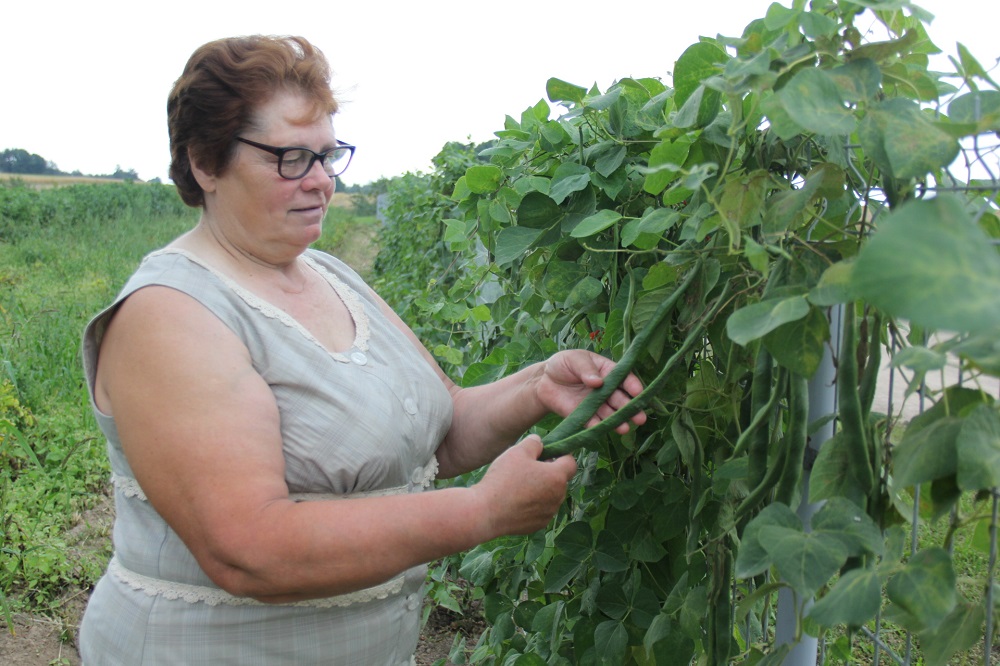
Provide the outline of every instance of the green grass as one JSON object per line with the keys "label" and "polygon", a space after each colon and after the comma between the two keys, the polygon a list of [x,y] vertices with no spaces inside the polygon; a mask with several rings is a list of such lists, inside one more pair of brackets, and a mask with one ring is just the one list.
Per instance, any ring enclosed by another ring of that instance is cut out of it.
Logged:
{"label": "green grass", "polygon": [[[19,227],[16,242],[0,243],[0,424],[0,505],[3,517],[0,527],[0,592],[6,617],[15,612],[45,613],[54,610],[65,591],[91,585],[102,571],[110,551],[110,540],[103,540],[98,548],[77,553],[71,531],[83,514],[105,497],[108,475],[104,443],[93,421],[81,368],[80,341],[85,322],[111,300],[144,254],[191,226],[197,217],[179,205],[151,218],[130,205],[138,190],[120,192],[123,202],[118,216],[102,217],[76,214],[76,220],[50,219],[43,224],[8,217],[4,222]],[[86,207],[91,191],[84,189],[58,193],[63,202],[80,195],[79,207]],[[30,194],[43,202],[46,193]]]}
{"label": "green grass", "polygon": [[[198,212],[184,208],[171,190],[155,208],[142,205],[149,193],[140,186],[97,193],[89,186],[59,191],[0,190],[0,228],[17,229],[16,237],[0,242],[0,520],[0,624],[9,624],[12,613],[58,614],[62,598],[93,584],[102,573],[112,548],[108,531],[88,531],[84,515],[107,500],[109,472],[104,441],[93,418],[81,366],[81,334],[88,320],[112,301],[145,254],[164,245],[197,223]],[[345,261],[362,271],[370,263],[371,239],[377,226],[375,217],[357,217],[349,208],[331,208],[318,249],[346,253]],[[101,205],[97,216],[83,212],[96,196]],[[54,215],[38,215],[39,209]]]}

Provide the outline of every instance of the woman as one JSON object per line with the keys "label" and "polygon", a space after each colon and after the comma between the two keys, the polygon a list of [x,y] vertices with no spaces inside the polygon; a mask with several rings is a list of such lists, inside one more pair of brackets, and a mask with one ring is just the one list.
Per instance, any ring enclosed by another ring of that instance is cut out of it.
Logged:
{"label": "woman", "polygon": [[[337,140],[330,120],[337,109],[324,56],[302,38],[249,37],[212,42],[195,51],[168,98],[172,180],[186,203],[204,209],[197,226],[145,260],[113,304],[85,329],[85,367],[96,417],[107,438],[116,491],[115,555],[93,593],[80,630],[81,653],[85,664],[411,664],[418,637],[424,564],[502,535],[530,533],[544,527],[558,509],[577,466],[571,456],[541,463],[538,437],[511,444],[547,413],[567,414],[609,372],[612,362],[584,351],[563,352],[488,386],[460,389],[444,375],[404,322],[343,263],[308,246],[317,239],[336,181],[354,150]],[[449,477],[489,464],[480,483],[424,493],[436,476]],[[642,388],[631,376],[598,413],[605,417]]]}

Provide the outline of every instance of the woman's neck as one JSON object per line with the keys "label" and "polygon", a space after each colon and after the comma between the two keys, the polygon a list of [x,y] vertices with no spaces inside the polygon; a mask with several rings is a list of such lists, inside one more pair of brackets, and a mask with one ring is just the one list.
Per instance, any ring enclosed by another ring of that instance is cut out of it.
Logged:
{"label": "woman's neck", "polygon": [[292,295],[299,294],[305,289],[307,276],[299,259],[300,254],[286,256],[270,255],[226,233],[224,227],[215,223],[204,214],[198,224],[190,231],[177,239],[172,245],[192,252],[239,281],[265,282],[268,286],[279,288],[282,292]]}

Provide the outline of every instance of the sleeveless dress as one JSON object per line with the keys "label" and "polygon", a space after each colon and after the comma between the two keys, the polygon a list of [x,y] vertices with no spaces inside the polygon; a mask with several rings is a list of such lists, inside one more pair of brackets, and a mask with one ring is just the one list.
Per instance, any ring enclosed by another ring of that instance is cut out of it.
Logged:
{"label": "sleeveless dress", "polygon": [[152,508],[129,468],[112,417],[99,411],[92,399],[100,341],[117,306],[134,291],[148,285],[163,285],[190,295],[211,311],[245,343],[255,368],[271,387],[280,411],[287,484],[293,500],[349,503],[356,496],[421,492],[431,486],[437,467],[434,453],[451,424],[452,403],[445,385],[411,343],[383,314],[360,277],[336,258],[310,249],[302,257],[339,295],[355,320],[356,336],[353,347],[344,353],[329,352],[295,320],[181,250],[165,249],[148,255],[114,302],[90,322],[84,331],[83,359],[93,410],[106,440],[115,492],[114,556],[92,594],[80,627],[80,653],[85,666],[176,664],[186,665],[261,664],[397,666],[413,664],[418,639],[426,566],[416,567],[375,587],[336,597],[275,605],[228,594],[211,582],[178,536]]}

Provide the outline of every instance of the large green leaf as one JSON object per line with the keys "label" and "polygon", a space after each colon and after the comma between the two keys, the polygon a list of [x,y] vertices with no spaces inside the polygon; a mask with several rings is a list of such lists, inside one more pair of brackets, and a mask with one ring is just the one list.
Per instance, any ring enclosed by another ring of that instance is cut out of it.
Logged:
{"label": "large green leaf", "polygon": [[[632,220],[624,225],[621,235],[621,246],[627,247],[637,242],[644,234],[655,237],[657,243],[663,232],[675,226],[681,219],[680,213],[670,208],[651,208],[645,212],[641,218]],[[656,264],[653,268],[664,266],[664,264]]]}
{"label": "large green leaf", "polygon": [[830,535],[819,533],[806,533],[798,530],[775,526],[764,526],[760,532],[760,541],[771,557],[783,581],[787,582],[801,598],[809,598],[834,576],[847,559],[848,551],[840,540]]}
{"label": "large green leaf", "polygon": [[582,565],[580,562],[558,552],[549,562],[544,575],[544,589],[545,593],[550,594],[562,592],[572,579],[581,571]]}
{"label": "large green leaf", "polygon": [[835,164],[824,162],[812,168],[801,187],[782,191],[771,196],[767,201],[765,209],[762,230],[767,237],[781,236],[798,227],[799,221],[806,218],[813,203],[838,197],[844,191],[845,177],[843,169]]}
{"label": "large green leaf", "polygon": [[887,597],[894,603],[890,608],[891,618],[909,629],[917,632],[938,627],[952,611],[956,604],[955,576],[950,555],[945,549],[935,547],[921,550],[912,556],[902,570],[891,578],[886,588]]}
{"label": "large green leaf", "polygon": [[459,570],[462,576],[475,585],[483,586],[491,579],[494,573],[493,552],[487,548],[480,546],[472,550],[464,557]]}
{"label": "large green leaf", "polygon": [[739,177],[730,178],[724,187],[717,204],[717,210],[729,235],[730,250],[734,250],[740,247],[742,230],[758,225],[762,217],[765,198],[770,180],[770,174],[764,170],[757,170]]}
{"label": "large green leaf", "polygon": [[730,57],[726,52],[714,44],[706,42],[698,42],[686,48],[675,63],[672,79],[675,91],[674,96],[675,104],[680,108],[702,85],[705,80],[720,73],[723,69],[722,64],[728,61]]}
{"label": "large green leaf", "polygon": [[572,84],[557,78],[550,78],[546,84],[546,90],[549,100],[553,102],[570,102],[578,104],[581,103],[586,95],[586,89],[578,85]]}
{"label": "large green leaf", "polygon": [[917,103],[901,98],[892,98],[870,108],[859,127],[859,136],[863,148],[883,171],[898,179],[918,178],[950,164],[958,155],[960,147],[956,139],[934,125],[923,113]]}
{"label": "large green leaf", "polygon": [[969,134],[984,133],[988,131],[1000,131],[1000,91],[990,90],[969,92],[954,99],[948,106],[949,118],[955,122],[970,125]]}
{"label": "large green leaf", "polygon": [[983,640],[983,628],[985,620],[985,612],[982,604],[960,603],[936,629],[922,632],[919,637],[920,644],[924,658],[924,663],[928,666],[945,666],[954,654],[970,648],[975,644]]}
{"label": "large green leaf", "polygon": [[883,539],[878,527],[872,519],[855,503],[843,497],[833,497],[826,502],[812,518],[811,523],[813,532],[827,534],[840,540],[847,548],[850,556],[869,554],[881,556],[883,549]]}
{"label": "large green leaf", "polygon": [[614,225],[622,219],[622,215],[613,209],[601,209],[596,213],[580,221],[573,229],[570,234],[573,238],[584,238],[597,234]]}
{"label": "large green leaf", "polygon": [[677,179],[679,170],[687,159],[693,140],[689,135],[684,135],[675,139],[665,139],[655,146],[650,151],[643,189],[650,194],[658,195],[671,183]]}
{"label": "large green leaf", "polygon": [[564,307],[568,309],[577,309],[586,311],[590,311],[594,308],[602,305],[601,297],[604,293],[604,286],[602,282],[596,278],[588,275],[575,284],[567,296],[564,302]]}
{"label": "large green leaf", "polygon": [[604,530],[598,534],[593,560],[598,570],[606,572],[619,572],[628,570],[630,561],[620,540],[615,537],[611,532]]}
{"label": "large green leaf", "polygon": [[855,626],[860,626],[875,616],[881,604],[881,580],[877,572],[872,569],[859,568],[849,571],[840,578],[830,591],[811,608],[808,614],[810,618],[827,627],[844,624]]}
{"label": "large green leaf", "polygon": [[759,338],[783,324],[803,318],[809,313],[809,304],[804,295],[795,295],[790,297],[765,300],[745,306],[732,313],[727,322],[727,333],[736,344],[744,345]]}
{"label": "large green leaf", "polygon": [[528,191],[523,196],[517,208],[516,214],[518,226],[536,229],[550,228],[562,219],[564,212],[552,198],[540,191]]}
{"label": "large green leaf", "polygon": [[931,200],[908,202],[886,217],[856,259],[851,276],[854,292],[892,316],[908,319],[915,324],[938,330],[980,332],[1000,328],[1000,259],[989,239],[965,211],[961,201],[952,196],[942,195]]}
{"label": "large green leaf", "polygon": [[563,203],[571,194],[583,190],[591,183],[591,171],[586,166],[571,162],[563,162],[556,170],[551,181],[549,196],[558,204]]}
{"label": "large green leaf", "polygon": [[768,527],[780,527],[794,530],[802,528],[801,520],[787,505],[776,503],[767,506],[747,524],[742,535],[740,545],[734,565],[734,575],[738,578],[748,578],[764,572],[772,565],[773,559],[770,553],[764,546],[761,539],[761,531]]}
{"label": "large green leaf", "polygon": [[993,406],[981,405],[965,418],[957,437],[957,481],[960,488],[966,491],[986,490],[1000,486],[1000,415]]}
{"label": "large green leaf", "polygon": [[619,621],[609,620],[598,625],[595,631],[595,647],[598,658],[598,663],[605,664],[623,664],[629,640],[628,632],[623,623]]}
{"label": "large green leaf", "polygon": [[719,113],[721,106],[721,93],[702,84],[692,93],[678,111],[673,118],[674,127],[685,129],[698,129],[707,127]]}
{"label": "large green leaf", "polygon": [[547,263],[544,268],[545,272],[541,285],[540,293],[547,298],[556,302],[564,302],[577,284],[587,275],[585,267],[576,262],[554,260]]}
{"label": "large green leaf", "polygon": [[880,91],[882,79],[882,72],[878,66],[873,60],[866,58],[852,60],[845,64],[828,71],[831,77],[838,88],[843,99],[855,103],[874,99]]}
{"label": "large green leaf", "polygon": [[924,483],[955,474],[957,467],[956,441],[963,422],[956,417],[947,417],[936,421],[927,427],[914,432],[908,430],[893,452],[894,466],[894,482],[901,488]]}
{"label": "large green leaf", "polygon": [[863,503],[867,494],[854,472],[855,467],[851,457],[851,448],[846,439],[847,435],[841,431],[822,444],[810,474],[809,485],[809,501],[814,502],[840,497],[857,504]]}
{"label": "large green leaf", "polygon": [[811,290],[808,295],[809,301],[815,305],[825,307],[848,302],[858,299],[854,293],[853,274],[853,260],[843,260],[830,265],[822,274],[818,282]]}
{"label": "large green leaf", "polygon": [[812,132],[825,136],[848,135],[854,131],[856,123],[854,116],[845,106],[836,82],[827,71],[811,68],[807,68],[799,71],[777,94],[782,106],[792,120],[798,125]]}
{"label": "large green leaf", "polygon": [[496,238],[495,261],[498,266],[503,266],[511,263],[520,258],[542,233],[542,230],[523,227],[509,227],[500,231]]}
{"label": "large green leaf", "polygon": [[785,323],[763,336],[762,342],[778,364],[806,377],[813,377],[821,362],[825,351],[825,345],[830,337],[830,325],[823,312],[817,308],[810,308],[806,317]]}
{"label": "large green leaf", "polygon": [[582,562],[588,559],[593,550],[593,533],[589,524],[585,521],[575,521],[566,525],[555,538],[555,547],[560,553],[572,561]]}
{"label": "large green leaf", "polygon": [[503,178],[503,174],[500,168],[492,165],[477,165],[468,168],[465,175],[467,186],[471,192],[479,194],[495,192],[498,189]]}

